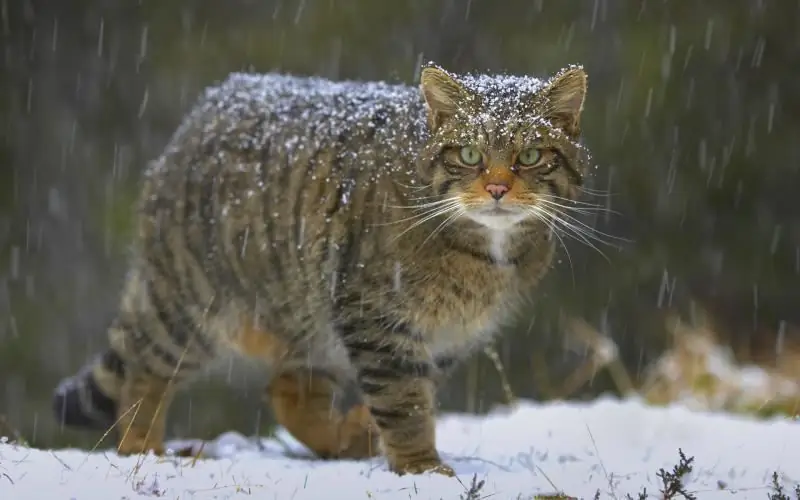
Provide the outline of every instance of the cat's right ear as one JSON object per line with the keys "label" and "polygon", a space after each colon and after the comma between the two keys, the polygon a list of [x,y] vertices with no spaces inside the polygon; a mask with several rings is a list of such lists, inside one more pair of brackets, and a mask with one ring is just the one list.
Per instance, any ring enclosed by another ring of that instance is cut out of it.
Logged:
{"label": "cat's right ear", "polygon": [[435,131],[445,120],[454,115],[466,93],[464,87],[454,78],[445,71],[436,67],[427,67],[422,70],[420,77],[420,88],[427,107],[428,117],[428,123],[431,131]]}

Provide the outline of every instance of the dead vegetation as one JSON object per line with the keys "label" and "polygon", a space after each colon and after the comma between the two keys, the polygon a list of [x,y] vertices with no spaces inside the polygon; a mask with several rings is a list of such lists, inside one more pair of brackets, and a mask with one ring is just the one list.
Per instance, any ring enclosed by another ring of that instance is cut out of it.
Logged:
{"label": "dead vegetation", "polygon": [[780,415],[797,418],[800,413],[800,345],[780,342],[773,346],[773,352],[736,350],[730,346],[717,334],[710,319],[699,314],[692,324],[676,317],[669,318],[667,325],[671,338],[671,347],[645,370],[642,377],[632,377],[619,359],[617,347],[613,340],[582,320],[572,318],[564,321],[564,333],[575,349],[582,348],[588,353],[586,361],[565,380],[560,392],[562,399],[566,399],[603,370],[608,371],[621,397],[637,395],[652,405],[681,404],[697,410],[737,413],[762,417]]}

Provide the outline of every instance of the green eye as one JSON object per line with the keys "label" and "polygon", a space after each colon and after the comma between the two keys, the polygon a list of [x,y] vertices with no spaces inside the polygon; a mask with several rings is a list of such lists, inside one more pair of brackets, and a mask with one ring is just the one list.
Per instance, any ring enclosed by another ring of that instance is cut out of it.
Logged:
{"label": "green eye", "polygon": [[481,162],[482,156],[480,152],[477,148],[470,146],[466,146],[461,148],[460,153],[460,158],[463,163],[470,166],[476,165]]}
{"label": "green eye", "polygon": [[533,166],[538,163],[541,158],[541,152],[536,148],[529,148],[522,151],[518,156],[518,163],[523,166]]}

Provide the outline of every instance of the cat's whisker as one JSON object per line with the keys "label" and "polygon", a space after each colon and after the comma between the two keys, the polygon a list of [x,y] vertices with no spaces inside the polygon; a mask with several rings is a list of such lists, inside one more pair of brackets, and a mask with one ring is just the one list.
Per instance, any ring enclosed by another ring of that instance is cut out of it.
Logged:
{"label": "cat's whisker", "polygon": [[568,216],[547,210],[540,207],[539,210],[548,216],[556,225],[564,230],[565,234],[570,234],[576,237],[587,245],[594,246],[590,240],[595,241],[601,244],[617,248],[614,244],[603,239],[598,233],[604,235],[604,233],[600,233],[589,226],[581,226],[569,220]]}
{"label": "cat's whisker", "polygon": [[406,198],[410,201],[415,201],[432,199],[436,199],[441,198],[441,195],[437,194],[431,194],[433,195],[420,196],[410,197]]}
{"label": "cat's whisker", "polygon": [[[560,213],[559,215],[562,219],[566,219],[573,227],[580,228],[585,233],[591,235],[592,239],[619,250],[619,243],[629,243],[632,241],[623,237],[610,234],[600,230],[576,218],[564,213]],[[615,242],[603,240],[603,238],[614,241]]]}
{"label": "cat's whisker", "polygon": [[[391,239],[392,243],[410,231],[435,218],[449,213],[461,206],[457,203],[453,203],[453,204],[438,208],[425,213],[424,217],[416,221],[407,228]],[[408,219],[413,221],[414,217]]]}
{"label": "cat's whisker", "polygon": [[562,231],[564,235],[582,243],[588,247],[593,249],[605,259],[605,260],[610,262],[609,258],[604,251],[591,241],[589,240],[594,240],[606,244],[607,243],[580,229],[554,217],[551,217],[551,220],[556,221],[556,226]]}
{"label": "cat's whisker", "polygon": [[[599,230],[598,229],[563,211],[556,209],[555,214],[559,217],[568,221],[572,224],[580,227],[594,235],[600,235],[613,240],[627,243],[631,241],[622,237],[609,234]],[[612,245],[611,243],[603,241],[605,244]]]}
{"label": "cat's whisker", "polygon": [[542,198],[537,200],[537,204],[542,204],[548,206],[553,207],[560,211],[573,212],[582,215],[587,215],[610,212],[611,211],[602,207],[583,207],[566,205]]}
{"label": "cat's whisker", "polygon": [[[385,205],[388,207],[402,209],[421,209],[431,207],[438,206],[455,201],[457,201],[461,198],[457,197],[453,197],[437,200],[437,201],[422,203],[414,205]],[[437,197],[430,197],[433,198],[439,198]]]}
{"label": "cat's whisker", "polygon": [[418,191],[423,190],[429,188],[432,184],[411,185],[405,184],[399,181],[395,180],[394,183],[395,184],[404,188],[409,189],[414,191]]}
{"label": "cat's whisker", "polygon": [[450,223],[451,224],[465,213],[466,213],[466,209],[464,207],[460,207],[460,209],[456,211],[439,224],[423,241],[419,248],[425,245],[425,243],[434,237],[447,227]]}
{"label": "cat's whisker", "polygon": [[570,237],[582,243],[596,251],[608,261],[611,261],[608,257],[593,241],[616,248],[619,248],[597,235],[599,234],[611,237],[583,223],[577,224],[568,219],[577,220],[567,215],[548,210],[540,206],[536,206],[532,209],[541,221],[544,216],[551,222],[566,236]]}
{"label": "cat's whisker", "polygon": [[606,190],[593,189],[583,186],[575,186],[576,189],[582,193],[592,196],[604,198],[614,196],[614,193]]}
{"label": "cat's whisker", "polygon": [[588,202],[580,200],[576,200],[569,198],[560,196],[553,194],[547,194],[541,198],[549,200],[554,200],[570,204],[588,207],[605,208],[606,206],[602,204]]}
{"label": "cat's whisker", "polygon": [[[460,203],[457,199],[453,199],[446,203],[438,204],[434,206],[426,207],[418,213],[404,218],[384,223],[372,224],[377,227],[387,226],[410,221],[417,219],[426,217],[432,214],[435,214],[440,211],[445,211],[443,213],[450,210],[455,207]],[[415,207],[396,207],[399,208],[417,208]],[[423,222],[430,219],[425,218]]]}
{"label": "cat's whisker", "polygon": [[530,212],[537,220],[541,222],[547,227],[551,234],[557,238],[561,246],[565,251],[570,268],[573,283],[575,283],[574,265],[567,245],[561,236],[557,227],[547,216],[540,214],[534,206],[530,211]]}
{"label": "cat's whisker", "polygon": [[591,216],[595,216],[596,214],[603,213],[602,209],[591,207],[575,207],[561,204],[544,199],[540,197],[538,197],[529,203],[525,204],[526,207],[540,207],[547,208],[560,213],[572,213],[582,217]]}

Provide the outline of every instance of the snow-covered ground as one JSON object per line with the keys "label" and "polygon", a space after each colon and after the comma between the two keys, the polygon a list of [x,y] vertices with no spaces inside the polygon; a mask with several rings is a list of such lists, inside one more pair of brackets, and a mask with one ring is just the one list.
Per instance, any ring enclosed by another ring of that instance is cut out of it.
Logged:
{"label": "snow-covered ground", "polygon": [[458,479],[431,475],[399,477],[387,471],[383,460],[359,462],[322,462],[302,458],[302,448],[281,432],[278,440],[257,441],[229,433],[206,445],[204,451],[216,458],[199,460],[149,457],[119,457],[111,452],[86,453],[74,450],[38,450],[0,443],[0,499],[95,500],[145,499],[236,499],[243,498],[313,500],[404,499],[461,499],[474,476],[486,482],[479,495],[470,498],[529,499],[559,491],[578,498],[592,498],[599,488],[602,498],[625,498],[627,492],[635,496],[645,486],[655,499],[661,483],[655,473],[660,467],[670,470],[678,461],[678,448],[696,459],[696,468],[686,486],[701,499],[726,498],[767,498],[772,473],[777,470],[788,490],[800,479],[800,422],[786,420],[756,421],[745,418],[694,412],[680,407],[650,408],[639,402],[603,399],[590,403],[522,404],[512,411],[497,411],[487,417],[453,415],[440,417],[438,443],[444,457],[457,471]]}

